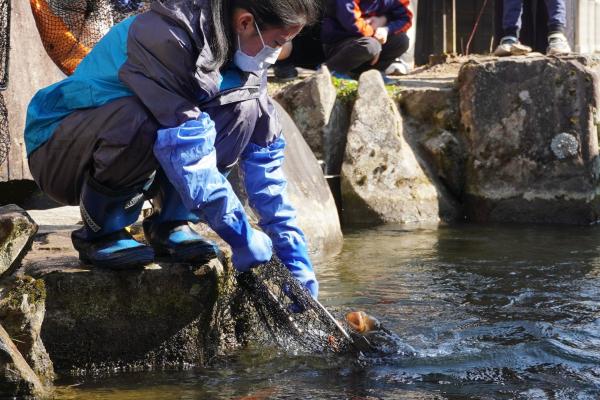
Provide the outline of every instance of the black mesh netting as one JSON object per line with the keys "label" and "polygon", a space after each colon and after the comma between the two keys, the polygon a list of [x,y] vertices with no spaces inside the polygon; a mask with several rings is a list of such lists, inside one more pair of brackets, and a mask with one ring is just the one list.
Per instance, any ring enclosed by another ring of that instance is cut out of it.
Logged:
{"label": "black mesh netting", "polygon": [[11,12],[10,5],[10,0],[0,0],[0,90],[6,89],[8,82],[9,63],[10,43],[10,16]]}
{"label": "black mesh netting", "polygon": [[397,354],[406,350],[398,337],[379,325],[372,331],[364,335],[354,331],[345,319],[346,310],[328,311],[310,295],[278,260],[274,260],[255,269],[250,272],[237,275],[237,293],[234,297],[238,304],[232,308],[238,310],[246,308],[248,315],[253,315],[252,319],[244,321],[248,326],[237,327],[244,332],[254,332],[254,336],[249,339],[254,342],[267,345],[275,345],[290,353],[341,353],[358,355],[379,354]]}
{"label": "black mesh netting", "polygon": [[112,26],[127,17],[145,10],[149,7],[150,0],[30,0],[32,10],[41,39],[47,52],[51,58],[66,75],[71,75],[79,63],[89,52],[94,45],[105,35]]}
{"label": "black mesh netting", "polygon": [[9,63],[10,43],[10,0],[0,0],[0,166],[6,161],[10,147],[10,138],[8,128],[8,112],[1,91],[5,90],[8,84]]}
{"label": "black mesh netting", "polygon": [[0,93],[0,167],[6,161],[10,147],[10,139],[8,127],[8,112],[1,91]]}

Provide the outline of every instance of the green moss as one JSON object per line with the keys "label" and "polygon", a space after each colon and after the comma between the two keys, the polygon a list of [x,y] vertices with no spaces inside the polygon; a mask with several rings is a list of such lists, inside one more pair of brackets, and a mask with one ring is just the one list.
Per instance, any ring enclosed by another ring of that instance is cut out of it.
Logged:
{"label": "green moss", "polygon": [[[354,80],[348,80],[332,77],[332,81],[335,88],[336,88],[337,98],[346,104],[352,104],[356,100],[358,93],[358,82]],[[397,101],[401,94],[402,88],[396,85],[385,85],[386,90],[388,94],[392,100]]]}
{"label": "green moss", "polygon": [[358,82],[353,80],[348,80],[332,77],[332,82],[336,90],[337,98],[345,104],[349,104],[354,103],[357,97],[358,89]]}
{"label": "green moss", "polygon": [[398,101],[401,95],[402,89],[400,86],[396,85],[386,85],[385,87],[391,99],[396,102]]}
{"label": "green moss", "polygon": [[23,297],[27,295],[29,304],[36,304],[40,302],[44,302],[46,298],[46,290],[43,280],[36,280],[28,276],[15,280],[15,281],[11,289],[8,291],[7,296],[2,302],[7,305],[9,309],[18,309],[21,305]]}

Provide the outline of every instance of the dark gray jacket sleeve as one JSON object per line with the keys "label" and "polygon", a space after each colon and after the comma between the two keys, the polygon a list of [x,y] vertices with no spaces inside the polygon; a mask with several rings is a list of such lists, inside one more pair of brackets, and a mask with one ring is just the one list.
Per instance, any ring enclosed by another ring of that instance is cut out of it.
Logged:
{"label": "dark gray jacket sleeve", "polygon": [[163,16],[153,12],[149,12],[139,15],[130,27],[127,44],[127,59],[119,71],[119,79],[128,86],[150,111],[160,124],[165,127],[176,127],[189,120],[198,118],[200,111],[197,106],[197,85],[195,78],[197,54],[190,38],[186,31]]}

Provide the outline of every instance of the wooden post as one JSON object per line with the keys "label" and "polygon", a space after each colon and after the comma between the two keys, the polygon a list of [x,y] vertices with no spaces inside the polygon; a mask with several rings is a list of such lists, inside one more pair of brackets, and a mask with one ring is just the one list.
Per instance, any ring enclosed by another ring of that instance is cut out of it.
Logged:
{"label": "wooden post", "polygon": [[453,54],[457,54],[457,28],[456,7],[456,0],[452,0],[452,52]]}

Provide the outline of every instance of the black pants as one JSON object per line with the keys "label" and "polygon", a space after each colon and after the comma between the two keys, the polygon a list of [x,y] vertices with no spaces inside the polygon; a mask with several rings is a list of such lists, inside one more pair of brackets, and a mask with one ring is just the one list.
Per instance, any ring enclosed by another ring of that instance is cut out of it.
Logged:
{"label": "black pants", "polygon": [[63,120],[49,140],[29,156],[29,165],[31,173],[41,190],[58,202],[70,205],[78,205],[82,186],[85,177],[88,172],[98,183],[112,190],[118,190],[136,186],[146,181],[158,167],[158,163],[153,154],[153,148],[159,124],[137,97],[125,97],[111,102],[101,107],[76,111]]}
{"label": "black pants", "polygon": [[[370,69],[376,69],[384,72],[394,61],[397,58],[406,52],[409,46],[409,39],[406,34],[402,33],[397,35],[390,35],[386,43],[382,46],[375,38],[371,37],[350,38],[334,44],[325,44],[324,49],[327,59],[326,63],[330,70],[340,73],[360,73]],[[375,65],[371,66],[371,62],[379,54],[379,60]]]}

